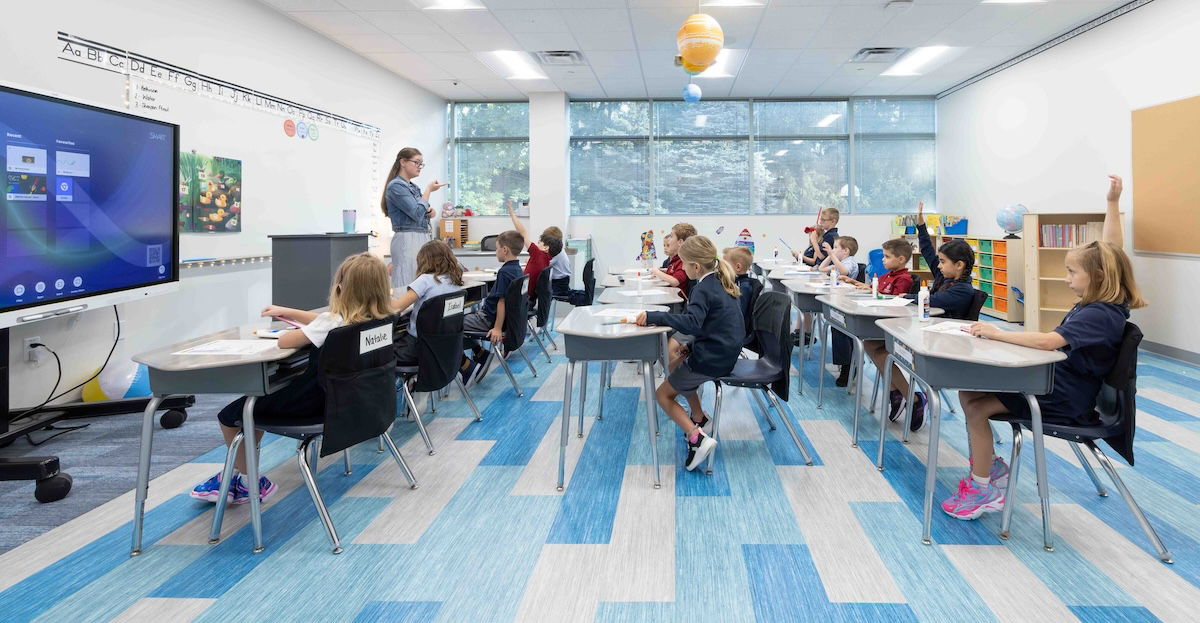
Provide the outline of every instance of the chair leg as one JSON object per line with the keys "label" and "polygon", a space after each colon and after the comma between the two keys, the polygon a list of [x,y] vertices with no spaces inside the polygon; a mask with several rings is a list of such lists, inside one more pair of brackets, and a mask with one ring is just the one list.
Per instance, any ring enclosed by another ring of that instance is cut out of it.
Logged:
{"label": "chair leg", "polygon": [[385,452],[384,443],[382,439],[378,439],[378,446],[377,453],[381,453]]}
{"label": "chair leg", "polygon": [[413,474],[394,443],[389,434],[386,431],[380,438],[381,443],[385,443],[387,446],[402,473],[408,481],[411,489],[417,489],[418,485]]}
{"label": "chair leg", "polygon": [[454,380],[468,405],[475,417],[475,421],[482,421],[481,415],[460,376],[456,375]]}
{"label": "chair leg", "polygon": [[436,399],[436,392],[428,392],[429,408],[432,414],[437,412]]}
{"label": "chair leg", "polygon": [[1103,497],[1107,497],[1108,493],[1092,466],[1080,449],[1080,443],[1071,443],[1069,444],[1077,459],[1092,482],[1097,491],[1098,496]]}
{"label": "chair leg", "polygon": [[1016,497],[1018,477],[1020,469],[1020,456],[1023,439],[1022,431],[1019,425],[1012,423],[1012,431],[1013,439],[1009,465],[1010,471],[1008,485],[1004,492],[1005,502],[1001,520],[1001,527],[998,537],[1007,541],[1010,535],[1010,524],[1012,511],[1016,504]]}
{"label": "chair leg", "polygon": [[498,350],[499,347],[493,346],[493,347],[489,356],[493,356],[497,358],[501,366],[504,370],[514,388],[518,397],[523,397],[523,392],[518,384],[507,363],[505,355]]}
{"label": "chair leg", "polygon": [[580,383],[578,425],[578,438],[583,438],[584,419],[584,415],[586,408],[587,386],[589,362],[585,360],[581,362]]}
{"label": "chair leg", "polygon": [[1093,443],[1089,443],[1088,447],[1114,483],[1125,502],[1128,506],[1157,552],[1159,559],[1168,564],[1173,564],[1171,553],[1167,549],[1123,482],[1109,459],[1103,451]]}
{"label": "chair leg", "polygon": [[[656,439],[659,434],[659,429],[657,421],[659,409],[655,399],[655,392],[653,384],[653,372],[651,363],[643,361],[640,365],[644,372],[643,377],[643,390],[645,395],[647,415],[648,436],[650,445],[652,462],[654,467],[654,489],[661,489],[660,464]],[[568,373],[568,387],[571,378]],[[564,413],[564,418],[568,414]]]}
{"label": "chair leg", "polygon": [[[824,379],[826,375],[825,369],[827,348],[824,346],[830,343],[833,330],[828,322],[821,320],[821,316],[817,316],[817,321],[821,326],[820,332],[823,339],[820,342],[819,368],[818,369],[817,408],[821,409],[823,405],[823,397]],[[817,330],[815,324],[814,326],[814,334]]]}
{"label": "chair leg", "polygon": [[948,408],[951,413],[957,413],[954,400],[950,400],[948,396],[945,394],[945,390],[939,390],[943,399],[943,403],[947,404]]}
{"label": "chair leg", "polygon": [[813,460],[804,445],[791,421],[792,415],[789,408],[786,413],[784,404],[772,391],[764,389],[764,392],[767,396],[775,405],[776,410],[805,461],[808,466],[813,466]]}
{"label": "chair leg", "polygon": [[[723,391],[721,382],[714,381],[715,390],[714,403],[714,414],[711,438],[717,442],[719,427],[719,417],[716,415],[720,413],[722,402]],[[711,475],[713,472],[713,467],[715,460],[716,447],[714,446],[707,457],[706,466],[706,474]]]}
{"label": "chair leg", "polygon": [[346,449],[342,451],[344,466],[344,474],[348,476],[352,474],[352,465],[348,450]]}
{"label": "chair leg", "polygon": [[209,538],[209,544],[215,544],[219,542],[220,532],[230,486],[235,459],[244,438],[243,432],[239,431],[232,440],[228,449],[221,477],[218,500],[215,506],[215,510]]}
{"label": "chair leg", "polygon": [[315,505],[319,516],[333,545],[332,554],[340,554],[343,550],[340,544],[340,540],[323,499],[316,485],[313,473],[306,456],[311,445],[317,437],[309,437],[302,445],[302,450],[297,456],[300,471]]}
{"label": "chair leg", "polygon": [[539,331],[530,322],[529,327],[530,334],[545,356],[547,363],[552,363],[551,358],[543,342]]}
{"label": "chair leg", "polygon": [[422,421],[420,412],[416,408],[415,402],[408,388],[407,383],[403,387],[404,396],[411,410],[413,416],[417,424],[419,432],[427,448],[429,455],[433,456],[436,452],[429,436]]}
{"label": "chair leg", "polygon": [[519,354],[526,363],[532,374],[536,378],[538,375],[537,371],[532,362],[524,352],[523,348],[518,348],[516,352]]}
{"label": "chair leg", "polygon": [[769,409],[763,402],[758,393],[753,390],[749,390],[750,393],[754,398],[760,409],[763,412],[769,426],[769,430],[774,431],[776,427],[769,413]]}

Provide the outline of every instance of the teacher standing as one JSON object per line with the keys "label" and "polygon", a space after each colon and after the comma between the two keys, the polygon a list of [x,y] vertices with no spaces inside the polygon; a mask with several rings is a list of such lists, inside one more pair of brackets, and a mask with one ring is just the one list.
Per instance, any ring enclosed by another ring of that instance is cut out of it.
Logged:
{"label": "teacher standing", "polygon": [[415,278],[417,252],[423,244],[431,239],[430,220],[435,214],[428,201],[431,193],[447,185],[435,179],[428,184],[423,192],[412,181],[425,166],[421,152],[415,148],[407,147],[400,150],[388,175],[388,181],[381,199],[382,212],[391,220],[393,235],[390,248],[392,268],[392,285],[397,287],[408,286]]}

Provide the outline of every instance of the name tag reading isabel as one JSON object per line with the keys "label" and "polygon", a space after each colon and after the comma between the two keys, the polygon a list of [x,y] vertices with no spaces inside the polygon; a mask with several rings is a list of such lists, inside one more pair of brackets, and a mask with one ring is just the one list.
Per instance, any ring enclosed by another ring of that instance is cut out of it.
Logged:
{"label": "name tag reading isabel", "polygon": [[463,313],[465,298],[453,298],[445,301],[444,308],[443,317],[449,317]]}
{"label": "name tag reading isabel", "polygon": [[371,329],[360,331],[360,354],[364,354],[385,347],[390,346],[393,340],[392,333],[394,327],[390,324],[386,324]]}
{"label": "name tag reading isabel", "polygon": [[894,353],[896,357],[904,361],[909,365],[913,365],[913,354],[909,348],[897,341],[892,344],[894,344]]}
{"label": "name tag reading isabel", "polygon": [[845,318],[844,314],[839,311],[834,309],[830,309],[829,314],[830,318],[835,322],[840,325],[845,326]]}

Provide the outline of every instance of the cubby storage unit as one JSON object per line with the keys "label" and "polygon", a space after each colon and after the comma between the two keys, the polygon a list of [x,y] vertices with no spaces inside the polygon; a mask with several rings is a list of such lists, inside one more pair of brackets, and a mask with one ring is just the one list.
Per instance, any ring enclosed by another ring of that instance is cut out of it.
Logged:
{"label": "cubby storage unit", "polygon": [[[932,236],[935,247],[949,240],[955,239],[964,240],[975,252],[975,266],[972,279],[973,287],[990,295],[981,313],[989,316],[1010,322],[1020,323],[1026,321],[1024,308],[1015,289],[1025,293],[1025,276],[1021,269],[1025,250],[1020,239],[992,239],[963,236]],[[905,235],[914,243],[914,253],[911,271],[920,279],[930,280],[932,275],[916,248],[916,235]]]}
{"label": "cubby storage unit", "polygon": [[[1029,213],[1024,216],[1023,233],[1023,244],[1027,258],[1024,264],[1025,283],[1029,284],[1026,294],[1026,330],[1040,332],[1049,331],[1060,324],[1066,313],[1074,306],[1077,298],[1065,284],[1065,258],[1070,248],[1044,245],[1040,235],[1043,225],[1069,225],[1084,226],[1089,223],[1102,222],[1105,216],[1101,213]],[[1012,271],[1020,270],[1014,262]]]}

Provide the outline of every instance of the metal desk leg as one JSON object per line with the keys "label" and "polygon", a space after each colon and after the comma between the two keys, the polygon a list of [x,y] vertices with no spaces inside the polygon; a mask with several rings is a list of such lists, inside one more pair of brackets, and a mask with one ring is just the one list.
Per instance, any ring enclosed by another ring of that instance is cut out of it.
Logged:
{"label": "metal desk leg", "polygon": [[857,374],[853,394],[854,405],[853,418],[852,447],[857,449],[857,445],[859,426],[859,418],[863,385],[864,367],[864,345],[862,340],[856,336],[850,335],[854,345],[852,366],[857,366]]}
{"label": "metal desk leg", "polygon": [[831,342],[831,338],[833,330],[831,324],[824,320],[822,315],[821,322],[822,326],[821,335],[823,339],[820,349],[820,354],[818,374],[818,382],[817,407],[818,409],[822,408],[823,393],[827,345]]}
{"label": "metal desk leg", "polygon": [[584,417],[586,409],[587,385],[589,362],[583,360],[581,370],[579,402],[579,416],[578,437],[583,439]]}
{"label": "metal desk leg", "polygon": [[643,381],[646,400],[648,435],[654,467],[654,489],[661,489],[661,483],[657,442],[657,424],[656,419],[657,407],[655,399],[655,392],[652,380],[652,363],[644,360],[641,364],[644,370]]}
{"label": "metal desk leg", "polygon": [[1005,498],[1005,504],[1001,516],[1001,527],[997,537],[1006,541],[1010,535],[1010,524],[1013,509],[1016,505],[1017,482],[1020,470],[1020,454],[1023,442],[1023,434],[1020,425],[1012,425],[1013,440],[1009,463],[1010,469],[1008,483],[1004,492]]}
{"label": "metal desk leg", "polygon": [[[888,420],[888,412],[890,409],[890,401],[888,405],[880,408],[878,413],[880,422],[876,466],[879,471],[883,471],[884,452],[886,437],[886,428]],[[893,362],[893,356],[889,353],[885,360],[885,369],[882,374],[884,389],[890,388]]]}
{"label": "metal desk leg", "polygon": [[261,553],[264,548],[262,537],[259,482],[258,450],[255,435],[253,410],[257,397],[248,395],[244,404],[242,418],[244,439],[243,446],[246,461],[250,511],[254,541],[253,553]]}
{"label": "metal desk leg", "polygon": [[557,490],[563,492],[565,477],[565,454],[569,437],[570,415],[575,361],[571,360],[567,365],[563,399],[561,432]]}
{"label": "metal desk leg", "polygon": [[936,397],[936,392],[931,392],[930,401],[930,414],[926,417],[932,417],[929,426],[924,504],[923,527],[922,542],[926,545],[931,545],[931,527],[934,495],[936,480],[937,459],[940,437],[940,398]]}
{"label": "metal desk leg", "polygon": [[669,339],[666,333],[662,333],[660,338],[661,348],[661,356],[659,362],[663,377],[668,376],[670,372],[669,367],[670,356],[669,343]]}
{"label": "metal desk leg", "polygon": [[1039,496],[1041,500],[1043,531],[1043,547],[1048,552],[1054,552],[1053,538],[1051,528],[1049,492],[1046,470],[1046,463],[1044,447],[1044,439],[1040,407],[1035,396],[1024,395],[1030,406],[1035,454],[1035,466]]}
{"label": "metal desk leg", "polygon": [[143,413],[139,458],[135,496],[132,543],[130,556],[138,556],[141,552],[145,504],[148,492],[153,436],[154,415],[160,403],[167,397],[154,395],[148,403]]}
{"label": "metal desk leg", "polygon": [[610,361],[605,361],[601,363],[601,374],[599,394],[599,408],[596,420],[603,420],[604,405],[606,393],[610,379]]}
{"label": "metal desk leg", "polygon": [[219,502],[215,506],[214,514],[208,544],[215,544],[219,542],[224,513],[226,509],[229,490],[232,485],[232,474],[236,457],[244,440],[244,433],[239,431],[232,440],[227,450],[224,466],[222,471],[218,498]]}
{"label": "metal desk leg", "polygon": [[[902,421],[901,442],[907,444],[909,441],[909,435],[916,388],[916,375],[912,374],[910,369],[909,380],[909,388],[902,407],[902,412],[898,417]],[[928,403],[926,407],[928,410]]]}

